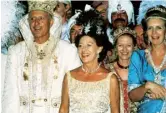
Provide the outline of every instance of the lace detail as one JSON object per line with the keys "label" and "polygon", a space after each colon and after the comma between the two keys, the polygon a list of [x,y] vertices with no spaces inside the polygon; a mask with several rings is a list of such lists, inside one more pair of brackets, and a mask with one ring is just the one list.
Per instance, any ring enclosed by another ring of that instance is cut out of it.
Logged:
{"label": "lace detail", "polygon": [[166,101],[164,101],[163,106],[161,112],[162,113],[166,113]]}
{"label": "lace detail", "polygon": [[154,64],[150,51],[150,49],[146,49],[145,51],[146,55],[146,58],[149,64],[151,64],[154,70],[153,73],[154,71],[154,77],[155,77],[154,81],[159,84],[163,84],[160,82],[165,78],[161,76],[161,70],[164,65],[166,65],[166,53],[164,56],[162,63],[161,62],[160,66],[156,67]]}
{"label": "lace detail", "polygon": [[72,78],[70,73],[67,73],[68,77],[69,92],[70,100],[70,112],[75,113],[106,113],[108,110],[110,106],[110,101],[109,97],[110,91],[110,75],[112,75],[113,74],[109,74],[105,79],[99,81],[93,82],[85,82],[77,80],[73,78]]}

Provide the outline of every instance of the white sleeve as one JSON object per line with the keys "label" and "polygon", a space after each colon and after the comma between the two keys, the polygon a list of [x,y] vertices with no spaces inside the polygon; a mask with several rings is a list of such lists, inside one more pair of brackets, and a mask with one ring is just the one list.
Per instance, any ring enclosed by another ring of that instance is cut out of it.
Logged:
{"label": "white sleeve", "polygon": [[6,55],[2,53],[1,54],[1,97],[3,94],[4,83],[5,75],[5,71],[7,59],[7,55]]}
{"label": "white sleeve", "polygon": [[14,50],[14,48],[10,47],[9,51],[8,52],[6,68],[4,87],[4,90],[2,98],[2,113],[19,113],[19,108],[20,104],[19,99],[19,95],[17,83],[17,74],[16,76],[17,72],[17,56]]}

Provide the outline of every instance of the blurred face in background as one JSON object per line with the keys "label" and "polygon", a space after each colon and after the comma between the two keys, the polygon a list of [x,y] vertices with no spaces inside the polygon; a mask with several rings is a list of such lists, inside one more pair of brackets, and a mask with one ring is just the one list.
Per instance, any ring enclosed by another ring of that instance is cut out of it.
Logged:
{"label": "blurred face in background", "polygon": [[146,45],[144,41],[144,35],[143,37],[144,32],[142,26],[141,25],[137,25],[134,29],[136,33],[137,38],[136,36],[137,47],[140,49],[145,49],[146,47]]}
{"label": "blurred face in background", "polygon": [[117,52],[119,59],[124,60],[129,60],[134,49],[134,46],[133,41],[131,36],[124,34],[125,35],[120,35],[122,36],[118,37],[116,46]]}
{"label": "blurred face in background", "polygon": [[62,2],[58,2],[57,6],[55,8],[55,12],[59,14],[62,18],[68,15],[67,14],[67,13],[71,8],[70,4],[66,4]]}
{"label": "blurred face in background", "polygon": [[75,39],[77,35],[81,34],[82,30],[82,25],[76,25],[72,26],[72,27],[70,31],[70,41],[71,43],[75,43]]}
{"label": "blurred face in background", "polygon": [[111,17],[113,29],[116,29],[120,27],[126,27],[128,24],[128,17],[126,11],[122,10],[121,10],[117,12],[113,12],[111,15]]}
{"label": "blurred face in background", "polygon": [[107,20],[107,6],[103,4],[101,5],[99,5],[96,9],[102,16],[104,20]]}

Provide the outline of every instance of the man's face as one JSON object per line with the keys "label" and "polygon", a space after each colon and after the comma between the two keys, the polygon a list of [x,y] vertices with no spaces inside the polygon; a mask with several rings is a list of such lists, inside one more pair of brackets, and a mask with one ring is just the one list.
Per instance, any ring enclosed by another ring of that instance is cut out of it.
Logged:
{"label": "man's face", "polygon": [[113,12],[111,15],[112,24],[114,29],[121,27],[126,27],[128,24],[128,17],[126,11],[122,10],[121,10],[117,12]]}
{"label": "man's face", "polygon": [[72,9],[71,8],[67,11],[66,15],[67,19],[70,19],[72,16]]}
{"label": "man's face", "polygon": [[95,9],[102,15],[102,16],[105,21],[107,18],[107,9],[106,5],[102,5],[104,4],[100,5]]}
{"label": "man's face", "polygon": [[138,48],[142,49],[144,44],[143,31],[143,29],[141,25],[137,25],[134,29],[137,35],[137,38],[136,39]]}
{"label": "man's face", "polygon": [[49,32],[50,28],[53,23],[53,21],[48,13],[43,11],[31,11],[29,14],[29,23],[31,31],[34,37],[34,38],[38,38],[49,37]]}
{"label": "man's face", "polygon": [[59,2],[57,6],[56,7],[55,11],[62,17],[66,16],[65,15],[65,7],[64,3]]}
{"label": "man's face", "polygon": [[65,4],[61,2],[58,2],[58,4],[55,9],[55,10],[61,17],[65,17],[67,13],[70,9],[71,8],[70,4]]}
{"label": "man's face", "polygon": [[82,25],[75,25],[71,28],[70,33],[70,41],[71,43],[75,43],[75,39],[77,35],[81,34],[82,30]]}

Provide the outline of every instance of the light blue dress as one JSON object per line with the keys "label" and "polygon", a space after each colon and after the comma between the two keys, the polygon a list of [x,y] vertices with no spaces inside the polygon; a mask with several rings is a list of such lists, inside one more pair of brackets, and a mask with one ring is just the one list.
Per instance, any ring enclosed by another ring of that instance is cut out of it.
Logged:
{"label": "light blue dress", "polygon": [[[149,56],[145,50],[138,50],[134,52],[133,52],[130,63],[129,70],[128,87],[130,92],[133,89],[138,87],[146,83],[146,81],[150,81],[155,82],[165,87],[166,87],[166,69],[162,70],[155,70],[151,64],[150,64],[147,56]],[[138,107],[138,113],[166,113],[166,100],[164,99],[157,99],[153,100],[149,98],[146,96],[144,96],[144,97],[140,103],[140,105]],[[166,55],[165,54],[165,58],[163,59],[166,59]],[[162,60],[164,61],[166,60]],[[149,51],[148,52],[149,54]],[[166,62],[164,63],[165,64]]]}

